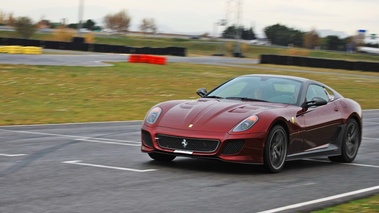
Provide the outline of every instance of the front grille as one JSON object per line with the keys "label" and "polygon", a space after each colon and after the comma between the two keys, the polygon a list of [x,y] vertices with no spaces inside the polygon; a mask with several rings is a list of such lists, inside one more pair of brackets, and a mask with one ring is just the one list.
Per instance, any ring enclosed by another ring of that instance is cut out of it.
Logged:
{"label": "front grille", "polygon": [[222,154],[229,155],[237,154],[242,148],[245,142],[244,140],[228,140],[230,141],[226,141],[226,144],[223,150],[222,149]]}
{"label": "front grille", "polygon": [[201,139],[188,138],[178,137],[163,135],[159,135],[157,136],[158,140],[157,140],[160,147],[169,149],[178,150],[192,151],[199,152],[212,152],[216,150],[219,145],[219,141],[217,140]]}
{"label": "front grille", "polygon": [[141,134],[142,136],[142,142],[146,145],[150,147],[154,147],[153,146],[152,138],[149,132],[142,130]]}

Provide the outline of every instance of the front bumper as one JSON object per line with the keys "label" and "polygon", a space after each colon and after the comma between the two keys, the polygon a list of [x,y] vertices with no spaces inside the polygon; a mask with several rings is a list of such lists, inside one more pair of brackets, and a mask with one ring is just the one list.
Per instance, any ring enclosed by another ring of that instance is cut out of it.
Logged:
{"label": "front bumper", "polygon": [[[214,132],[192,131],[168,128],[160,127],[150,127],[143,124],[141,135],[141,139],[142,143],[141,148],[142,152],[150,153],[154,152],[180,156],[199,158],[206,158],[217,159],[230,162],[244,163],[261,164],[263,163],[263,156],[265,139],[268,133],[259,133],[233,134]],[[193,143],[197,141],[218,141],[218,145],[213,150],[192,150],[179,144],[171,147],[166,146],[162,146],[162,141],[159,141],[161,135],[171,136],[179,139],[178,143],[189,141]]]}

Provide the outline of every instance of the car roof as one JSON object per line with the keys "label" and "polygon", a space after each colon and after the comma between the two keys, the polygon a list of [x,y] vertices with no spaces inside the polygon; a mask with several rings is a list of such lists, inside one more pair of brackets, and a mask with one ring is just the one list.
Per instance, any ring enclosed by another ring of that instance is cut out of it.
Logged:
{"label": "car roof", "polygon": [[295,76],[283,75],[264,74],[247,74],[249,75],[238,76],[241,77],[273,77],[277,78],[290,79],[300,81],[304,83],[307,82],[315,82],[319,83],[319,82],[305,78]]}

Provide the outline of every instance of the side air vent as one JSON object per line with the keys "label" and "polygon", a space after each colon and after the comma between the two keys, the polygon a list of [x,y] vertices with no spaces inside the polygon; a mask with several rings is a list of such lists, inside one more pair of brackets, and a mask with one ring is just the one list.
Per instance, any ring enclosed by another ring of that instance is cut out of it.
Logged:
{"label": "side air vent", "polygon": [[222,149],[222,154],[227,155],[233,155],[239,153],[243,146],[244,146],[245,142],[244,140],[228,140],[230,141],[226,141],[226,144],[223,150]]}
{"label": "side air vent", "polygon": [[149,132],[142,130],[141,134],[142,138],[142,141],[146,146],[153,147],[153,143],[152,138]]}

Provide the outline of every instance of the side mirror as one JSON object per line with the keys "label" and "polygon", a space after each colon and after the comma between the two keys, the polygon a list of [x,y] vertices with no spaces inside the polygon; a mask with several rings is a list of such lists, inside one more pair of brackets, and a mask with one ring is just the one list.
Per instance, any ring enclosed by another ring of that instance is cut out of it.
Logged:
{"label": "side mirror", "polygon": [[200,95],[198,96],[203,97],[208,93],[206,89],[205,88],[201,88],[199,89],[198,89],[196,93],[198,94],[196,95]]}
{"label": "side mirror", "polygon": [[311,101],[305,102],[302,106],[303,108],[307,108],[315,106],[320,106],[328,104],[326,103],[328,102],[324,99],[319,97],[314,97]]}

